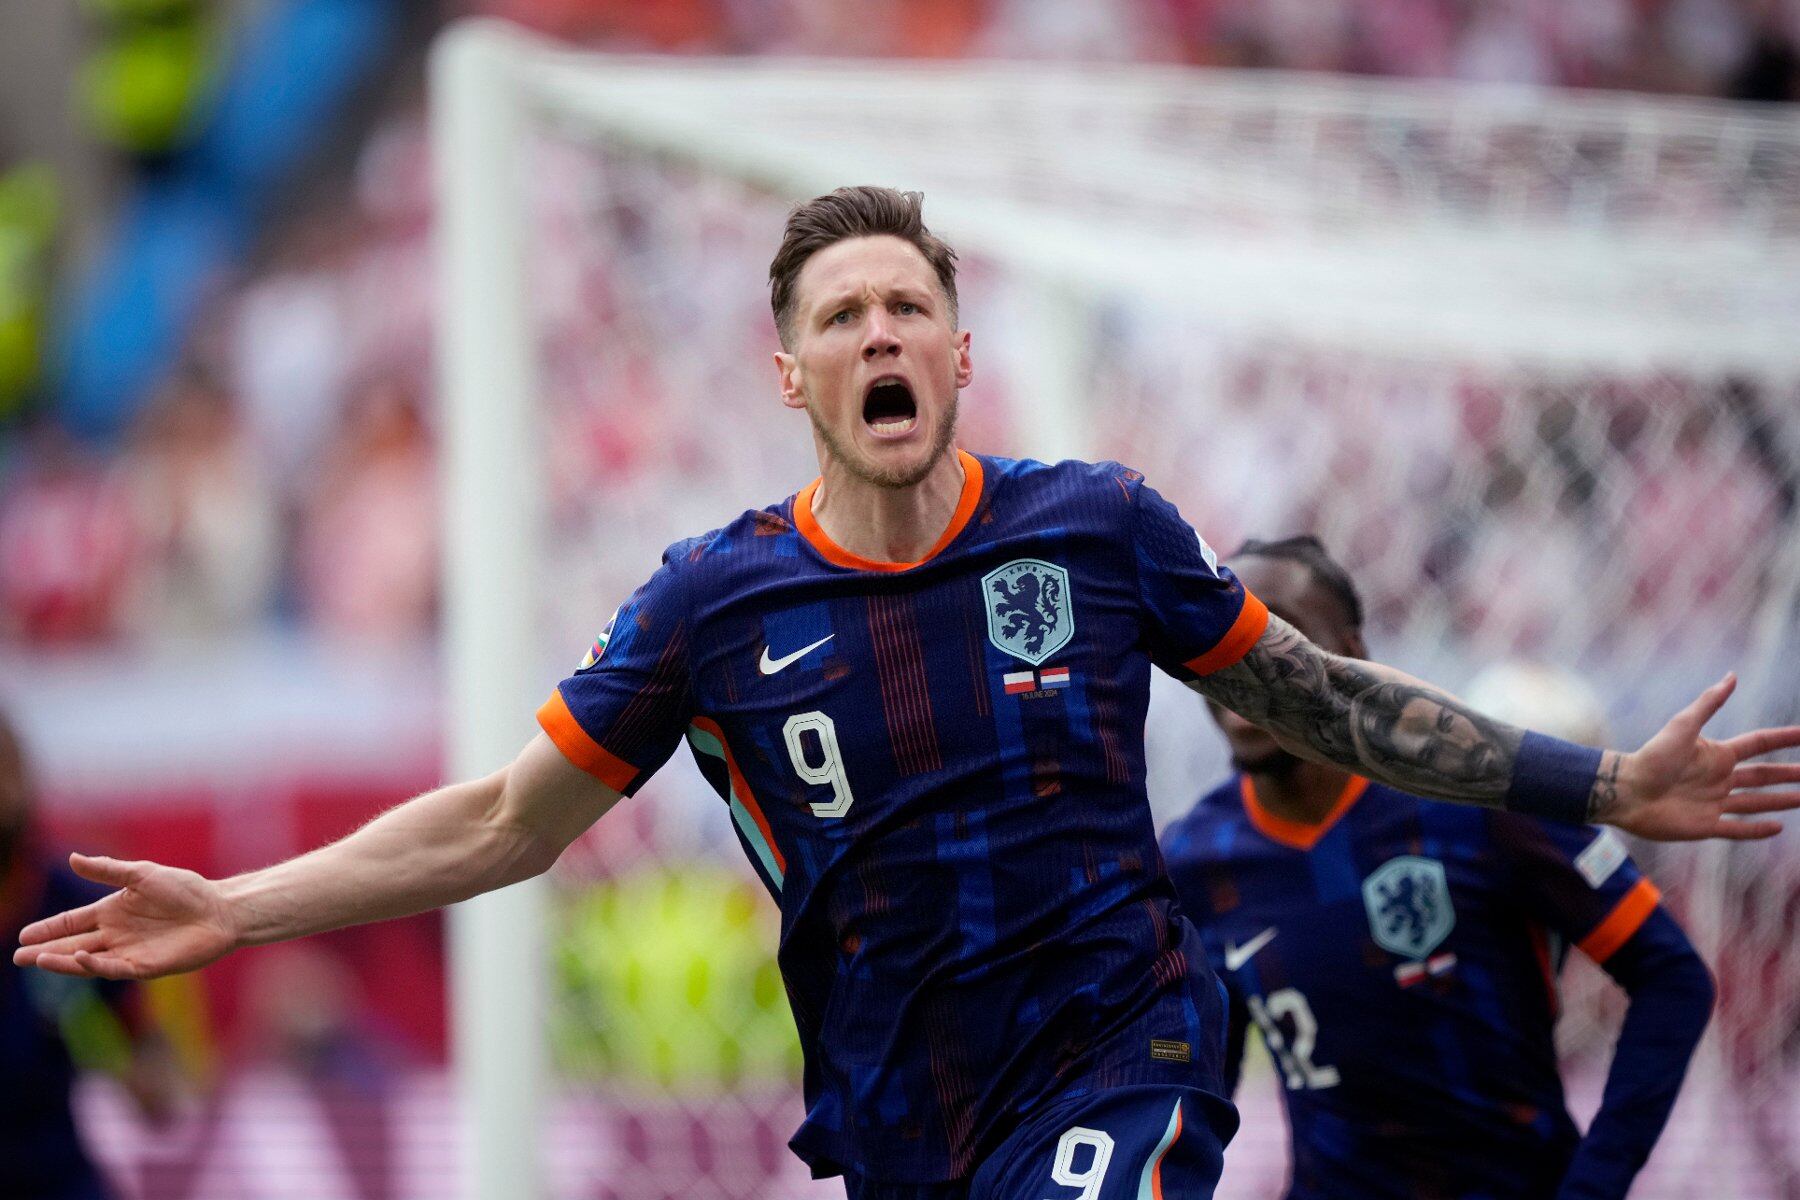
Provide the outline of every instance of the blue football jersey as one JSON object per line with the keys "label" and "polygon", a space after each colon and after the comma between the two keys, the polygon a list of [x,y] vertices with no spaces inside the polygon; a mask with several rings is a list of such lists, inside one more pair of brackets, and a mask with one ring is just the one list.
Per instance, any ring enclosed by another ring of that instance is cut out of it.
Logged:
{"label": "blue football jersey", "polygon": [[1325,821],[1314,827],[1283,819],[1259,806],[1250,780],[1239,776],[1209,795],[1163,835],[1169,871],[1222,979],[1262,1033],[1283,1082],[1294,1152],[1290,1198],[1540,1198],[1553,1195],[1580,1137],[1567,1112],[1553,1042],[1558,970],[1570,943],[1601,963],[1636,933],[1660,900],[1612,831],[1542,822],[1518,814],[1431,802],[1354,776]]}
{"label": "blue football jersey", "polygon": [[1089,1087],[1165,1083],[1219,1091],[1224,1001],[1191,925],[1176,916],[1146,802],[1143,736],[1152,663],[1186,679],[1234,663],[1259,639],[1268,615],[1165,500],[1118,464],[1047,464],[961,455],[966,481],[950,527],[919,563],[870,562],[834,545],[811,514],[812,487],[705,536],[676,544],[539,713],[540,723],[571,761],[629,795],[686,739],[781,911],[780,965],[804,1049],[805,1120],[791,1145],[821,1175],[852,1168],[868,1178],[915,1183],[965,1178],[1011,1125],[1038,1103]]}
{"label": "blue football jersey", "polygon": [[[81,1141],[70,1104],[76,1073],[65,1035],[70,1016],[79,1005],[95,996],[123,1014],[132,985],[106,980],[80,979],[12,965],[10,953],[0,961],[0,1196],[84,1199],[104,1195],[101,1180]],[[0,937],[11,948],[25,925],[102,898],[112,890],[79,877],[62,862],[28,852],[0,877]]]}

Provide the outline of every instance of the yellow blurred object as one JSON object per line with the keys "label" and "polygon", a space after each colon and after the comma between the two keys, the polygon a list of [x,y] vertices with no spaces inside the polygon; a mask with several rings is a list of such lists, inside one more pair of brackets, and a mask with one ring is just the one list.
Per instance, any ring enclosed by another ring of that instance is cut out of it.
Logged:
{"label": "yellow blurred object", "polygon": [[556,954],[563,994],[553,1039],[567,1070],[676,1087],[733,1084],[752,1079],[785,1080],[799,1071],[799,1043],[771,952],[770,914],[751,883],[720,869],[634,873],[577,896],[566,912]]}
{"label": "yellow blurred object", "polygon": [[181,142],[212,78],[216,55],[209,26],[193,20],[168,26],[158,25],[116,33],[84,63],[79,78],[80,97],[91,128],[104,140],[136,154],[155,154],[173,149]]}
{"label": "yellow blurred object", "polygon": [[141,985],[150,1023],[166,1039],[185,1078],[204,1085],[213,1078],[217,1067],[217,1049],[212,1035],[208,1009],[199,973],[191,973],[152,980]]}

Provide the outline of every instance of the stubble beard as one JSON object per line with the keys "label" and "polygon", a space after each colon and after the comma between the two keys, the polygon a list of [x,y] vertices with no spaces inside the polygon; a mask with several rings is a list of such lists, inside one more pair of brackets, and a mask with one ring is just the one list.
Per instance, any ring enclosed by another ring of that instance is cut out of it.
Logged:
{"label": "stubble beard", "polygon": [[832,459],[859,481],[882,489],[899,490],[914,486],[926,477],[953,442],[958,414],[958,397],[953,393],[932,442],[929,453],[915,465],[903,468],[886,468],[870,461],[856,449],[840,441],[809,401],[807,411],[815,432],[827,449]]}
{"label": "stubble beard", "polygon": [[1269,750],[1249,756],[1231,755],[1232,766],[1241,773],[1247,774],[1273,776],[1283,778],[1291,777],[1305,760],[1279,746]]}

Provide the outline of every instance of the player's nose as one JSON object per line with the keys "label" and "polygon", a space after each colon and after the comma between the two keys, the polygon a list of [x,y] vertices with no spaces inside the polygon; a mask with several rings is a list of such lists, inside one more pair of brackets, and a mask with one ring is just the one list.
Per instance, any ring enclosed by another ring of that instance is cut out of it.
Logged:
{"label": "player's nose", "polygon": [[865,360],[871,360],[884,356],[897,356],[901,350],[901,343],[895,331],[884,314],[877,314],[869,320],[862,349],[862,355]]}

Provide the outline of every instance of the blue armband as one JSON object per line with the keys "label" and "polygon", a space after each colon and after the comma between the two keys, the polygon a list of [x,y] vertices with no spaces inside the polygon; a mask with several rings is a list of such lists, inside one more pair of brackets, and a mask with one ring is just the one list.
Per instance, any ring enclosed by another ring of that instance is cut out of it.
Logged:
{"label": "blue armband", "polygon": [[1603,758],[1603,751],[1528,731],[1520,744],[1511,781],[1505,799],[1505,808],[1531,816],[1575,824],[1588,822],[1589,799]]}

